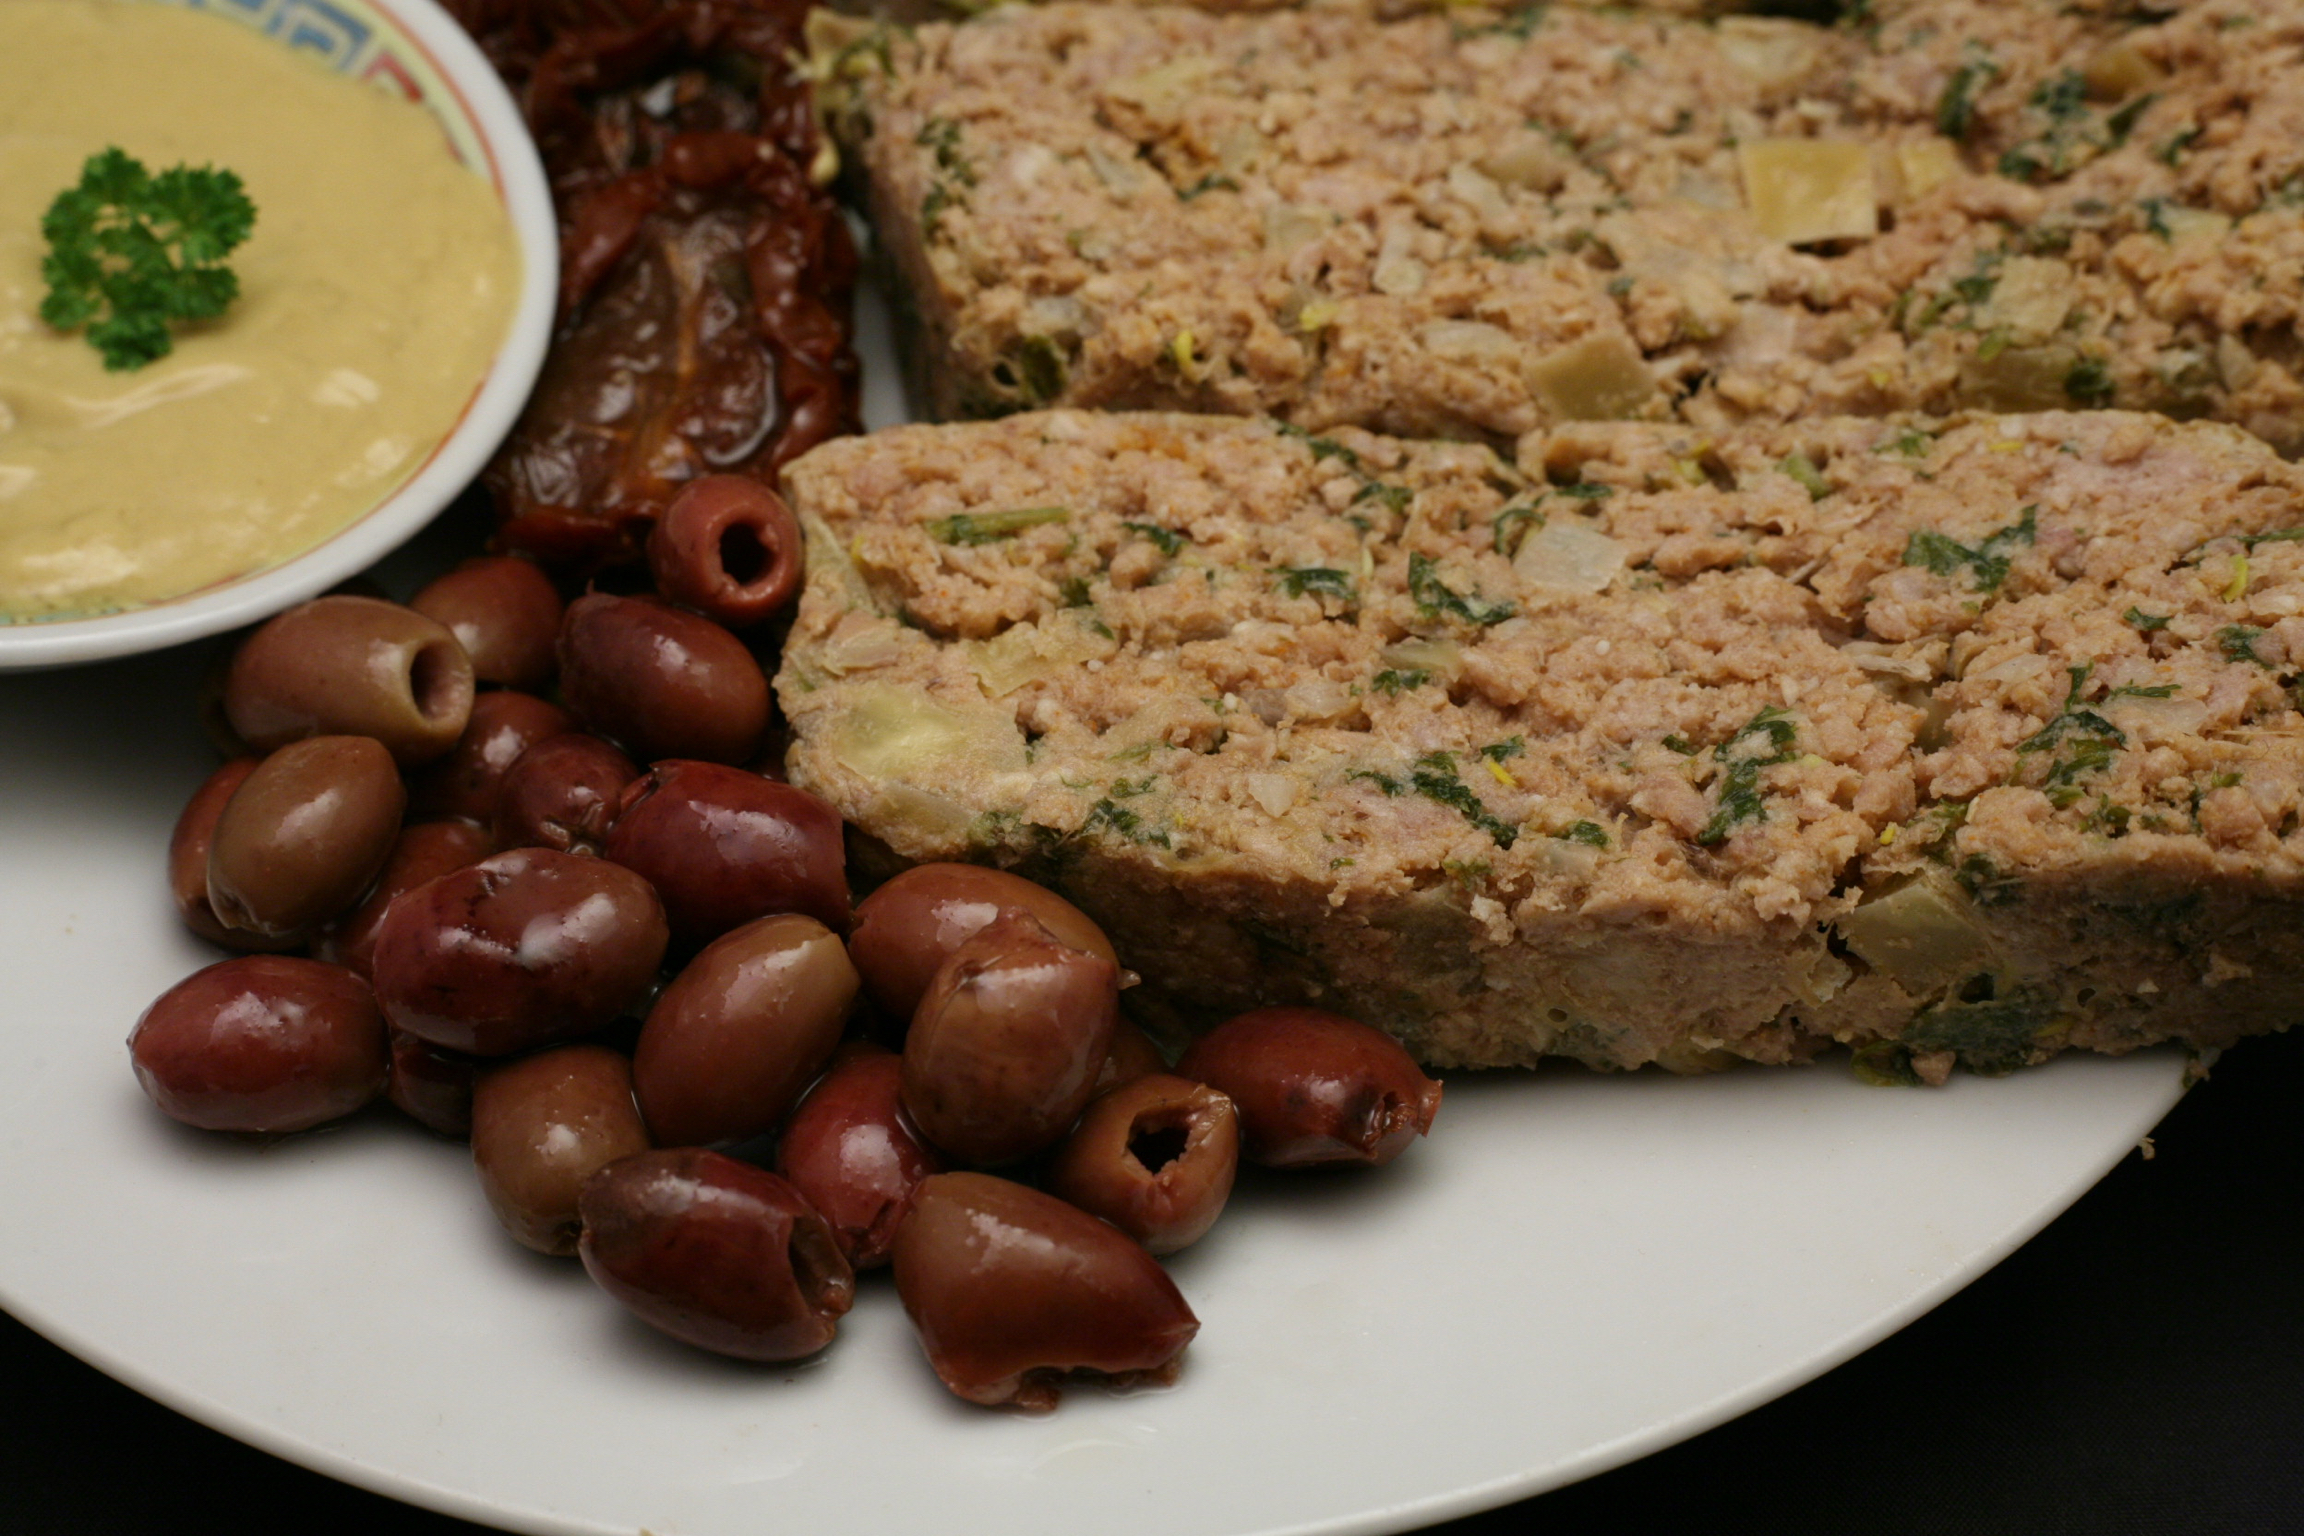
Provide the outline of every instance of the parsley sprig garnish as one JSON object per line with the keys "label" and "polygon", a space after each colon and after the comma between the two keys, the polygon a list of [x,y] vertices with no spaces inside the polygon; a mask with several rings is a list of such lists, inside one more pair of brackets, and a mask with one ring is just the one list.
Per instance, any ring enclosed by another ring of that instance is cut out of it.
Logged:
{"label": "parsley sprig garnish", "polygon": [[238,280],[223,261],[250,233],[257,213],[238,176],[228,170],[180,165],[155,174],[115,145],[86,160],[79,183],[56,197],[41,220],[49,248],[41,267],[47,291],[39,311],[43,321],[61,331],[86,328],[87,339],[98,348],[111,372],[141,368],[173,351],[172,325],[219,317],[239,293]]}

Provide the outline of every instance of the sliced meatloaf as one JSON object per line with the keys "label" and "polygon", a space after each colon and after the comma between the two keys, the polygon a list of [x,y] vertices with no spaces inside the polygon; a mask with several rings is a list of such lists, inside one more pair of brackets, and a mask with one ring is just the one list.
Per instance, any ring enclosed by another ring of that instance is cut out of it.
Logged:
{"label": "sliced meatloaf", "polygon": [[1860,23],[1829,29],[1752,16],[1706,21],[1555,6],[1379,20],[1339,9],[1222,15],[1184,9],[1054,3],[851,40],[835,75],[854,89],[846,121],[890,263],[912,307],[925,404],[942,418],[1048,405],[1195,410],[1498,442],[1564,419],[1676,419],[1708,427],[1818,415],[2119,406],[2237,422],[2289,452],[2304,451],[2304,0],[2174,0],[2153,9],[2040,0],[1875,0]]}
{"label": "sliced meatloaf", "polygon": [[786,485],[812,540],[809,580],[776,687],[794,733],[789,771],[902,859],[992,861],[1050,881],[1103,922],[1150,996],[1189,1020],[1280,1001],[1317,1001],[1377,1021],[1440,1066],[1522,1063],[1557,1054],[1605,1067],[1799,1061],[1838,1041],[1882,1074],[2008,1069],[2071,1046],[2116,1052],[2170,1038],[2206,1047],[2288,1024],[2304,1006],[2304,715],[2304,473],[2235,429],[2109,411],[1919,424],[1847,419],[1709,433],[1679,425],[1580,424],[1526,437],[1512,460],[1477,445],[1405,443],[1346,429],[1321,437],[1263,420],[1064,412],[834,441],[787,468]]}

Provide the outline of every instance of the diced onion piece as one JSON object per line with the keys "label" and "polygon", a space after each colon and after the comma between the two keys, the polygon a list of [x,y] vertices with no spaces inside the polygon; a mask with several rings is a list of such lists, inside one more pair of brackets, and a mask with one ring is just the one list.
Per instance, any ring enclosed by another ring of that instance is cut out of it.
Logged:
{"label": "diced onion piece", "polygon": [[1498,182],[1471,165],[1460,164],[1451,168],[1447,177],[1447,184],[1451,193],[1472,208],[1479,216],[1485,227],[1500,227],[1510,216],[1510,209]]}
{"label": "diced onion piece", "polygon": [[1739,142],[1737,151],[1748,207],[1762,236],[1795,245],[1835,239],[1868,238],[1878,233],[1878,201],[1870,147],[1859,142],[1811,139],[1764,139]]}
{"label": "diced onion piece", "polygon": [[2078,283],[2068,264],[2051,258],[2018,255],[2006,258],[2000,265],[1993,290],[1977,320],[1979,330],[2003,330],[2016,342],[2037,343],[2050,339],[2060,331],[2072,307]]}
{"label": "diced onion piece", "polygon": [[2123,40],[2108,44],[2089,58],[2083,67],[2082,74],[2089,95],[2100,101],[2124,101],[2144,92],[2159,89],[2168,79],[2167,72],[2149,59],[2130,41]]}
{"label": "diced onion piece", "polygon": [[1272,773],[1252,773],[1245,776],[1243,783],[1249,795],[1267,814],[1275,818],[1281,817],[1293,807],[1298,789],[1296,780],[1284,774]]}
{"label": "diced onion piece", "polygon": [[967,843],[975,818],[967,807],[946,797],[901,782],[880,783],[858,819],[899,853],[911,858],[949,856]]}
{"label": "diced onion piece", "polygon": [[833,677],[873,670],[893,664],[904,655],[903,630],[895,621],[852,611],[842,617],[813,655],[817,664]]}
{"label": "diced onion piece", "polygon": [[1153,119],[1171,118],[1199,92],[1204,82],[1218,70],[1215,61],[1203,55],[1185,55],[1111,82],[1105,86],[1105,95],[1136,106]]}
{"label": "diced onion piece", "polygon": [[1549,192],[1563,185],[1573,163],[1558,146],[1544,136],[1531,132],[1514,135],[1494,152],[1473,163],[1479,172],[1499,185]]}
{"label": "diced onion piece", "polygon": [[2207,718],[2207,707],[2202,700],[2180,696],[2161,698],[2130,695],[2111,698],[2101,706],[2101,711],[2109,721],[2122,731],[2147,742],[2158,743],[2198,735]]}
{"label": "diced onion piece", "polygon": [[1404,670],[1421,670],[1452,679],[1462,668],[1462,651],[1454,642],[1436,639],[1409,638],[1385,647],[1379,655],[1386,667]]}
{"label": "diced onion piece", "polygon": [[855,689],[849,709],[834,722],[826,737],[831,756],[856,773],[873,781],[920,780],[946,785],[973,770],[999,773],[1021,771],[1026,765],[1025,745],[1010,716],[987,704],[973,708],[953,707],[917,689],[891,684],[868,684]]}
{"label": "diced onion piece", "polygon": [[1425,350],[1441,358],[1457,361],[1498,363],[1516,359],[1521,349],[1519,343],[1508,331],[1484,321],[1442,320],[1429,323],[1419,330],[1418,339]]}
{"label": "diced onion piece", "polygon": [[811,581],[828,580],[835,586],[846,607],[876,613],[877,608],[871,589],[846,548],[819,515],[811,511],[802,511],[799,516],[803,537],[807,571]]}
{"label": "diced onion piece", "polygon": [[1067,610],[1039,623],[1018,623],[991,640],[964,642],[963,648],[991,698],[1000,698],[1028,684],[1065,673],[1089,661],[1110,657],[1120,648],[1115,637],[1100,633],[1075,611]]}
{"label": "diced onion piece", "polygon": [[2232,231],[2233,221],[2230,217],[2210,210],[2167,206],[2160,211],[2161,221],[2169,231],[2171,243],[2181,245],[2196,242],[2220,242]]}
{"label": "diced onion piece", "polygon": [[1335,215],[1325,209],[1310,205],[1291,203],[1276,203],[1265,209],[1263,217],[1265,249],[1283,256],[1290,255],[1324,236],[1336,223]]}
{"label": "diced onion piece", "polygon": [[1892,676],[1913,682],[1926,682],[1934,679],[1934,669],[1926,659],[1916,655],[1896,655],[1892,647],[1876,641],[1852,641],[1841,647],[1841,651],[1859,670],[1873,674]]}
{"label": "diced onion piece", "polygon": [[1557,349],[1527,364],[1523,374],[1533,397],[1553,418],[1561,420],[1623,420],[1639,415],[1656,394],[1656,382],[1637,346],[1621,332],[1596,333]]}
{"label": "diced onion piece", "polygon": [[1512,563],[1521,584],[1549,592],[1597,593],[1607,588],[1626,565],[1627,554],[1623,545],[1575,517],[1557,515],[1522,541]]}
{"label": "diced onion piece", "polygon": [[1730,63],[1765,89],[1778,90],[1796,86],[1820,61],[1823,33],[1811,25],[1787,20],[1759,17],[1727,16],[1715,23],[1719,48]]}
{"label": "diced onion piece", "polygon": [[1946,138],[1932,137],[1897,144],[1893,150],[1895,167],[1904,198],[1921,198],[1965,172],[1965,168],[1956,145]]}
{"label": "diced onion piece", "polygon": [[1863,904],[1839,919],[1835,927],[1853,952],[1916,998],[1927,996],[1995,967],[1994,947],[1965,894],[1932,873]]}

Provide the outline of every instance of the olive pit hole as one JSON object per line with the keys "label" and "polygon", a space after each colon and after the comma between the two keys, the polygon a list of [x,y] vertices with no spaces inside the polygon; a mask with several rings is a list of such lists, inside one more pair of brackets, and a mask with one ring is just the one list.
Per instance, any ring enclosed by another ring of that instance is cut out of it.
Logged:
{"label": "olive pit hole", "polygon": [[409,671],[410,693],[419,715],[428,722],[443,720],[454,714],[460,701],[457,680],[461,670],[451,649],[452,642],[434,642],[421,647],[411,659]]}
{"label": "olive pit hole", "polygon": [[1156,1175],[1183,1155],[1188,1145],[1189,1131],[1188,1126],[1173,1123],[1140,1121],[1132,1127],[1127,1145],[1129,1154],[1149,1173]]}
{"label": "olive pit hole", "polygon": [[718,544],[718,560],[726,576],[738,587],[750,587],[771,573],[777,562],[777,553],[762,539],[760,530],[756,525],[745,522],[732,522],[722,530]]}

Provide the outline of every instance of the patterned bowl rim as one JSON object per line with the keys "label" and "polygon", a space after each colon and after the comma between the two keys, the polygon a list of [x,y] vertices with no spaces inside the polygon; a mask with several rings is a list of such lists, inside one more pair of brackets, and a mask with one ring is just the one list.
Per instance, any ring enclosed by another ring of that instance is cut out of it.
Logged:
{"label": "patterned bowl rim", "polygon": [[434,0],[226,0],[141,0],[182,4],[252,23],[252,11],[272,18],[266,28],[286,46],[304,46],[289,25],[297,16],[363,16],[407,50],[404,56],[359,51],[367,77],[384,76],[439,117],[460,159],[479,153],[484,171],[515,227],[521,288],[505,338],[457,421],[424,463],[375,505],[323,541],[283,562],[172,598],[105,614],[0,623],[0,671],[40,668],[119,657],[170,646],[247,625],[319,593],[376,562],[426,525],[474,480],[520,413],[542,365],[554,317],[558,275],[557,231],[549,188],[536,148],[514,100],[471,38]]}

